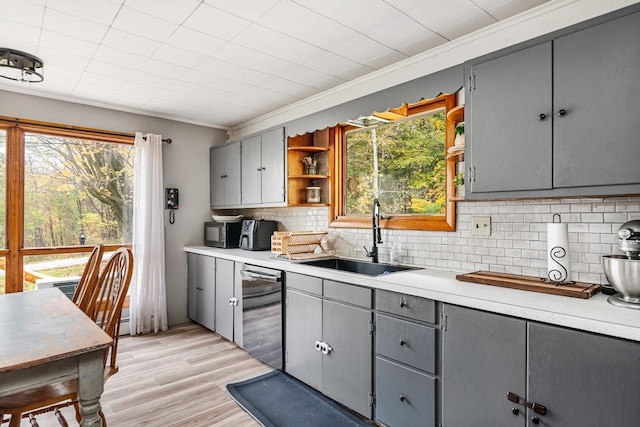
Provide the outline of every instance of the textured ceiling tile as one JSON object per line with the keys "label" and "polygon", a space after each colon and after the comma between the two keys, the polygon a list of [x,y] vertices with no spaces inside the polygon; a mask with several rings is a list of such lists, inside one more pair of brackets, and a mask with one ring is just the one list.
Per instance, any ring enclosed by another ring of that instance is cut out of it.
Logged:
{"label": "textured ceiling tile", "polygon": [[93,56],[93,59],[103,62],[113,64],[113,65],[136,70],[142,66],[146,60],[148,56],[143,56],[110,47],[104,45],[100,45]]}
{"label": "textured ceiling tile", "polygon": [[218,0],[204,0],[204,3],[216,7],[216,8],[227,12],[236,16],[242,17],[250,21],[255,21],[261,16],[282,0],[244,0],[240,1]]}
{"label": "textured ceiling tile", "polygon": [[43,30],[40,44],[42,48],[54,50],[59,52],[63,52],[87,58],[91,58],[100,46],[96,43],[80,39],[67,35],[48,30]]}
{"label": "textured ceiling tile", "polygon": [[199,31],[184,27],[180,27],[166,40],[166,44],[188,51],[204,55],[212,55],[228,42],[221,39]]}
{"label": "textured ceiling tile", "polygon": [[102,42],[103,45],[116,49],[142,56],[150,56],[157,50],[160,45],[159,42],[145,38],[126,32],[113,28],[111,28]]}
{"label": "textured ceiling tile", "polygon": [[4,19],[0,16],[0,41],[2,39],[3,47],[7,47],[34,53],[40,39],[41,29],[38,27],[25,24],[14,21]]}
{"label": "textured ceiling tile", "polygon": [[105,25],[89,21],[64,13],[51,9],[46,9],[42,27],[47,29],[80,39],[98,43],[103,39],[109,27]]}
{"label": "textured ceiling tile", "polygon": [[151,58],[167,63],[189,68],[195,68],[206,56],[193,52],[187,51],[165,44],[159,47],[153,54]]}
{"label": "textured ceiling tile", "polygon": [[52,9],[78,18],[105,25],[110,25],[120,9],[120,5],[106,0],[77,1],[69,0],[47,0],[46,5],[47,11]]}
{"label": "textured ceiling tile", "polygon": [[201,2],[197,0],[164,1],[152,0],[125,0],[124,6],[166,21],[180,24],[189,16],[194,12]]}
{"label": "textured ceiling tile", "polygon": [[152,16],[127,7],[123,7],[113,23],[111,28],[116,28],[144,38],[163,42],[178,28],[178,24],[172,23]]}
{"label": "textured ceiling tile", "polygon": [[183,25],[189,28],[194,29],[227,41],[232,39],[249,26],[251,22],[210,6],[203,3],[197,8],[197,12],[186,19]]}
{"label": "textured ceiling tile", "polygon": [[32,2],[19,0],[0,0],[0,10],[2,10],[1,15],[7,20],[24,24],[36,27],[40,27],[43,19],[45,9],[43,5],[36,4]]}
{"label": "textured ceiling tile", "polygon": [[257,50],[263,53],[287,60],[295,64],[303,64],[324,54],[326,50],[322,49],[273,30],[259,25],[253,25],[233,39],[234,43]]}
{"label": "textured ceiling tile", "polygon": [[383,0],[351,0],[347,1],[341,0],[293,0],[297,3],[324,16],[362,33],[366,33],[373,30],[382,22],[394,19],[403,13]]}

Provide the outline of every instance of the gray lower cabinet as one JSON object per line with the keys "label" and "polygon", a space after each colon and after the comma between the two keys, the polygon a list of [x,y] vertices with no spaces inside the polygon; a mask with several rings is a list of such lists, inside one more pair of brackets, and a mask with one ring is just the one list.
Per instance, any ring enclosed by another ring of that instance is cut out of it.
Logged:
{"label": "gray lower cabinet", "polygon": [[215,330],[215,279],[216,259],[212,257],[197,254],[187,253],[187,286],[188,298],[187,303],[188,317],[192,320],[206,327],[211,330]]}
{"label": "gray lower cabinet", "polygon": [[[445,324],[442,341],[442,427],[475,425],[482,426],[509,426],[598,427],[605,426],[630,427],[639,425],[640,407],[637,402],[640,385],[640,343],[573,330],[445,304],[443,310]],[[534,404],[545,410],[536,412],[531,408]],[[509,392],[518,403],[506,399]]]}
{"label": "gray lower cabinet", "polygon": [[242,307],[241,282],[236,281],[235,268],[235,263],[229,260],[216,258],[215,276],[216,280],[215,301],[215,331],[223,337],[242,346]]}
{"label": "gray lower cabinet", "polygon": [[[367,417],[371,417],[370,397],[372,389],[372,334],[371,289],[321,279],[292,273],[287,273],[286,319],[286,344],[285,371],[338,402]],[[356,304],[369,304],[360,307]]]}
{"label": "gray lower cabinet", "polygon": [[433,300],[386,291],[378,290],[376,295],[375,374],[375,420],[387,426],[394,427],[433,426],[437,425],[437,371],[438,355],[436,315],[436,304]]}
{"label": "gray lower cabinet", "polygon": [[528,323],[528,400],[544,405],[547,409],[547,415],[537,415],[529,410],[528,417],[528,425],[533,426],[532,418],[537,416],[541,425],[559,427],[600,427],[604,426],[633,427],[640,425],[640,406],[638,402],[640,395],[640,343],[592,334],[543,324]]}
{"label": "gray lower cabinet", "polygon": [[512,392],[522,396],[526,396],[526,321],[509,317],[446,304],[443,309],[442,360],[442,427],[471,426],[523,426],[525,422],[524,411],[518,409],[517,414],[513,413],[514,404],[506,399],[507,392]]}
{"label": "gray lower cabinet", "polygon": [[507,197],[602,195],[637,193],[640,189],[640,170],[635,163],[640,156],[640,146],[637,142],[640,126],[637,116],[640,104],[637,88],[637,77],[640,72],[640,11],[610,21],[557,36],[535,46],[516,47],[467,62],[465,69],[468,75],[466,116],[467,166],[468,199]]}

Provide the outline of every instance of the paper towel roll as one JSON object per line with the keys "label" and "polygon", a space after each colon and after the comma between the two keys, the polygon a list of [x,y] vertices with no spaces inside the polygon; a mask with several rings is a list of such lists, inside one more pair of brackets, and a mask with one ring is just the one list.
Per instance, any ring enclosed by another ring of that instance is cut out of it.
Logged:
{"label": "paper towel roll", "polygon": [[570,273],[570,262],[568,236],[568,224],[564,223],[547,223],[547,245],[548,271],[547,275],[549,280],[555,283],[563,283],[571,280]]}

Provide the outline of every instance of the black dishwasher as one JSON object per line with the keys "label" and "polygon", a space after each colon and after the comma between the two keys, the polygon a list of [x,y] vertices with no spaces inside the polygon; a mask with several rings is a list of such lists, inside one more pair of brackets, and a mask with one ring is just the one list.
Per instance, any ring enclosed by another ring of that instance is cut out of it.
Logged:
{"label": "black dishwasher", "polygon": [[283,338],[282,305],[284,275],[282,271],[244,264],[240,270],[242,279],[242,307],[243,329],[243,348],[252,355],[273,367],[277,369],[283,369]]}

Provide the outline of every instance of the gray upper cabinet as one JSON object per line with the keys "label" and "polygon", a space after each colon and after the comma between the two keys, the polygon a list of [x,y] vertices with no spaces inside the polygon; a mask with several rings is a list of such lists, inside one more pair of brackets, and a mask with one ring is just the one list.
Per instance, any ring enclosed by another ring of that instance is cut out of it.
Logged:
{"label": "gray upper cabinet", "polygon": [[465,69],[468,77],[466,99],[467,181],[469,188],[466,199],[556,196],[606,195],[640,193],[640,170],[637,166],[640,150],[637,138],[640,128],[637,112],[640,108],[637,77],[640,73],[640,13],[634,13],[613,20],[577,30],[563,30],[561,34],[550,35],[547,41],[507,49],[509,53],[499,52],[467,62]]}
{"label": "gray upper cabinet", "polygon": [[187,303],[188,317],[192,320],[201,324],[211,330],[215,330],[215,281],[216,259],[212,257],[189,253],[187,256],[187,282],[188,298]]}
{"label": "gray upper cabinet", "polygon": [[242,141],[242,205],[285,203],[285,155],[284,128],[280,128],[246,139]]}
{"label": "gray upper cabinet", "polygon": [[[471,120],[467,132],[472,135],[470,147],[470,185],[472,192],[552,189],[552,150],[551,87],[552,83],[551,62],[551,41],[518,52],[473,66],[471,85]],[[539,119],[544,113],[545,119]]]}
{"label": "gray upper cabinet", "polygon": [[223,207],[240,205],[241,199],[241,176],[240,172],[241,168],[241,142],[236,142],[210,148],[210,205],[211,209]]}
{"label": "gray upper cabinet", "polygon": [[554,111],[555,115],[554,138],[554,187],[571,187],[628,184],[640,184],[640,169],[637,164],[640,159],[640,121],[637,116],[640,109],[640,90],[637,82],[640,71],[640,12],[587,29],[554,40]]}

